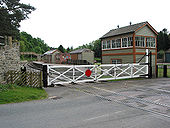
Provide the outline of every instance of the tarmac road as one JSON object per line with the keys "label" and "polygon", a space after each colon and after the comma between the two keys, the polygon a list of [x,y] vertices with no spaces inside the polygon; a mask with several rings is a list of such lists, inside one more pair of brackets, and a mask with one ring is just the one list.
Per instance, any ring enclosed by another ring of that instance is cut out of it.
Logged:
{"label": "tarmac road", "polygon": [[[83,90],[85,89],[91,92],[94,91],[99,94],[96,90],[90,90],[89,85],[93,86],[97,88],[109,90],[130,95],[129,91],[136,89],[140,89],[136,86],[146,87],[142,85],[149,85],[155,89],[154,86],[163,83],[168,85],[169,78],[165,79],[158,80],[163,82],[162,83],[154,80],[144,80],[137,82],[130,81],[114,82],[121,86],[109,86],[115,84],[111,82],[99,84],[90,83],[88,84],[75,85],[51,87],[46,89],[49,95],[49,99],[43,100],[12,104],[0,105],[0,128],[170,128],[170,118],[166,117],[156,114],[145,111],[140,109],[127,106],[123,104],[118,103],[101,98]],[[161,87],[165,90],[169,91],[168,88]],[[170,93],[165,92],[167,96]]]}

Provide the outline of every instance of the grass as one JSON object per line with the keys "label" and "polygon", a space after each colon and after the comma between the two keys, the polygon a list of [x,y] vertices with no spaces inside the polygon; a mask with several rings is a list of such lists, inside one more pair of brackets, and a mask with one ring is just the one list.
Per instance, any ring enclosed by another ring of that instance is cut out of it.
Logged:
{"label": "grass", "polygon": [[[158,77],[163,77],[163,69],[162,68],[158,68]],[[167,76],[170,77],[170,69],[167,69]]]}
{"label": "grass", "polygon": [[47,97],[47,93],[43,89],[39,88],[26,87],[22,86],[12,85],[11,84],[5,85],[1,85],[0,83],[0,104],[15,103],[27,101],[36,100],[45,99]]}

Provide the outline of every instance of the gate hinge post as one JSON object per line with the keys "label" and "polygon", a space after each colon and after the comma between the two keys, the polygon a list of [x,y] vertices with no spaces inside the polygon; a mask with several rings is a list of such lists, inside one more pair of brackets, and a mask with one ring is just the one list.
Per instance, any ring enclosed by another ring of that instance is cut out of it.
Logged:
{"label": "gate hinge post", "polygon": [[50,76],[49,75],[50,71],[50,67],[51,66],[47,65],[47,82],[48,80],[47,85],[51,85]]}
{"label": "gate hinge post", "polygon": [[148,74],[146,77],[147,79],[149,77],[149,73],[148,75],[149,71],[149,51],[150,50],[146,49],[146,58],[145,62],[147,65],[146,70],[146,74]]}
{"label": "gate hinge post", "polygon": [[43,65],[43,87],[47,87],[48,83],[47,74],[47,65]]}

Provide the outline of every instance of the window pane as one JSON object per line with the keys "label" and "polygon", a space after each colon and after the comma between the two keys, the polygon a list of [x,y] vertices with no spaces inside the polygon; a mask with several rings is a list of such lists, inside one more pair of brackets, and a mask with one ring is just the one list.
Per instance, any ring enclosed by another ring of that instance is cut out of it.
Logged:
{"label": "window pane", "polygon": [[145,45],[145,38],[143,37],[141,37],[140,44],[140,46],[144,47]]}
{"label": "window pane", "polygon": [[117,39],[116,42],[116,48],[120,48],[121,44],[121,39]]}
{"label": "window pane", "polygon": [[140,47],[144,47],[145,45],[145,37],[139,36],[140,37],[135,37],[135,45]]}
{"label": "window pane", "polygon": [[128,47],[133,46],[133,37],[128,37]]}
{"label": "window pane", "polygon": [[122,38],[122,47],[127,47],[127,38]]}
{"label": "window pane", "polygon": [[112,64],[121,64],[121,59],[113,59],[112,62]]}
{"label": "window pane", "polygon": [[107,41],[107,49],[111,48],[110,47],[110,41],[111,40]]}
{"label": "window pane", "polygon": [[139,37],[135,37],[135,45],[138,46],[139,46]]}
{"label": "window pane", "polygon": [[155,48],[155,38],[151,37],[147,37],[147,47],[151,47]]}
{"label": "window pane", "polygon": [[115,40],[112,40],[112,48],[116,48],[116,44]]}
{"label": "window pane", "polygon": [[103,49],[106,49],[106,41],[103,41]]}

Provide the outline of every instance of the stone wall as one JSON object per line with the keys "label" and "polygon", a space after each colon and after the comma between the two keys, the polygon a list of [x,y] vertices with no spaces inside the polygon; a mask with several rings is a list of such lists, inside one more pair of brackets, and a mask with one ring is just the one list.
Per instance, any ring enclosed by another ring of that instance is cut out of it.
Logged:
{"label": "stone wall", "polygon": [[20,46],[18,42],[15,43],[14,44],[13,42],[12,47],[7,45],[2,47],[0,47],[0,83],[3,83],[5,79],[5,73],[10,70],[20,70],[20,48],[19,48]]}

